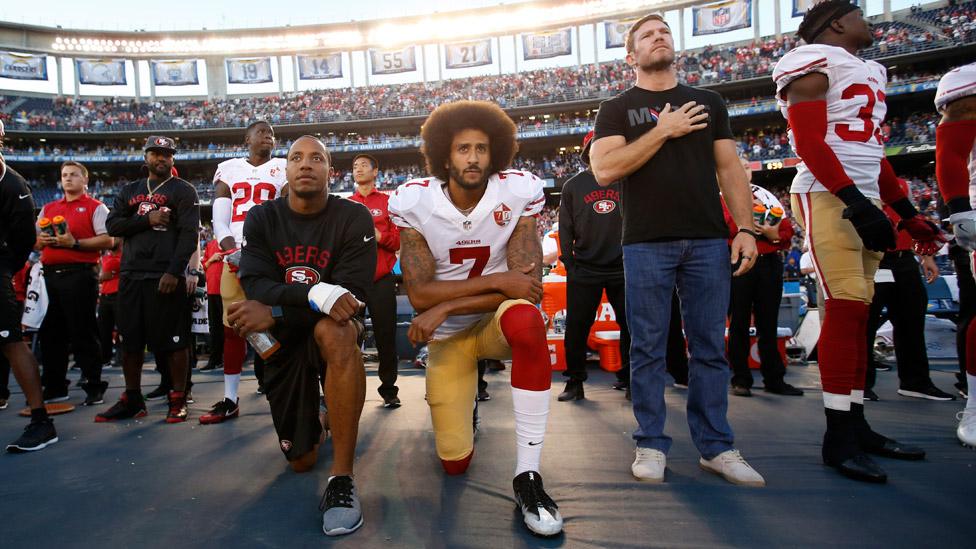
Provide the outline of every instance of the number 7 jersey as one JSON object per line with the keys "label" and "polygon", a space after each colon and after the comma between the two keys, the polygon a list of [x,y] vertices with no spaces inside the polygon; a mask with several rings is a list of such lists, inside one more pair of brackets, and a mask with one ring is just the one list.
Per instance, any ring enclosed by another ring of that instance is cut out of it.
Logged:
{"label": "number 7 jersey", "polygon": [[[885,156],[881,133],[881,125],[886,115],[885,90],[887,82],[887,73],[885,67],[873,61],[862,59],[838,47],[819,44],[798,46],[783,56],[774,68],[773,79],[776,85],[777,102],[784,117],[788,117],[786,87],[800,77],[813,73],[825,74],[829,81],[826,95],[827,111],[827,131],[825,142],[831,148],[858,189],[867,197],[881,198],[877,181],[880,171],[880,161]],[[817,180],[804,163],[800,163],[791,188],[792,193],[825,192],[829,190]],[[791,143],[796,151],[795,138],[790,130]]]}
{"label": "number 7 jersey", "polygon": [[238,247],[243,243],[243,227],[247,212],[254,206],[263,202],[277,199],[286,183],[286,176],[285,172],[287,160],[283,158],[272,158],[258,166],[251,165],[246,158],[233,158],[220,163],[215,173],[213,182],[223,181],[230,188],[232,196],[231,218],[228,223]]}
{"label": "number 7 jersey", "polygon": [[[390,219],[399,227],[417,230],[424,237],[436,263],[435,280],[462,280],[479,276],[507,271],[507,246],[520,217],[538,215],[545,203],[542,180],[527,172],[505,171],[489,176],[485,193],[473,211],[466,216],[460,213],[447,196],[444,182],[434,177],[411,180],[398,187],[389,200]],[[443,339],[463,330],[481,319],[482,314],[450,316],[435,332],[435,339]]]}

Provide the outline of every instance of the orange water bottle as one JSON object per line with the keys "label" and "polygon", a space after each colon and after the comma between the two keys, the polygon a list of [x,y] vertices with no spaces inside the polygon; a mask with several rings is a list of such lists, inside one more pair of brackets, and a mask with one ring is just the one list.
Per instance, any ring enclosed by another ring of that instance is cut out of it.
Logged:
{"label": "orange water bottle", "polygon": [[66,220],[63,216],[59,215],[54,217],[52,221],[55,233],[58,235],[63,235],[68,232],[68,228]]}
{"label": "orange water bottle", "polygon": [[753,214],[756,225],[759,226],[763,225],[767,215],[767,209],[765,205],[761,204],[756,204],[753,208]]}
{"label": "orange water bottle", "polygon": [[41,233],[51,237],[56,237],[54,226],[51,219],[46,217],[42,217],[38,222],[38,225],[41,231]]}
{"label": "orange water bottle", "polygon": [[770,226],[774,226],[780,222],[784,214],[784,210],[777,206],[770,209],[767,218],[767,224]]}

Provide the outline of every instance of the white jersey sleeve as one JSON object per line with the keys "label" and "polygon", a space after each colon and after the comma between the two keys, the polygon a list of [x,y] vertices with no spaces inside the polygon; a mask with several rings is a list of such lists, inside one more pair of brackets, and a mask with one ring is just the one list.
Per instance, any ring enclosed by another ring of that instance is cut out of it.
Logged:
{"label": "white jersey sleeve", "polygon": [[948,72],[940,79],[935,98],[935,105],[938,112],[943,113],[947,105],[962,98],[972,95],[976,95],[976,62],[953,69]]}
{"label": "white jersey sleeve", "polygon": [[243,227],[247,212],[254,206],[263,202],[277,198],[286,184],[286,160],[281,158],[273,158],[258,166],[251,165],[245,158],[236,158],[220,163],[214,177],[215,182],[222,181],[229,186],[232,197],[231,219],[229,221],[229,226],[238,245],[243,244]]}
{"label": "white jersey sleeve", "polygon": [[[829,86],[826,96],[828,129],[824,140],[839,159],[847,174],[864,195],[873,198],[881,197],[877,182],[880,171],[880,160],[885,156],[880,127],[886,115],[885,91],[887,83],[887,73],[885,67],[873,61],[863,60],[838,47],[819,44],[799,46],[784,55],[776,65],[773,74],[778,105],[784,117],[788,118],[787,86],[798,78],[814,73],[824,74],[828,78]],[[800,163],[791,189],[793,193],[828,191],[812,174],[805,163]],[[795,138],[790,130],[790,138],[795,150]]]}
{"label": "white jersey sleeve", "polygon": [[[542,181],[530,174],[516,171],[505,171],[490,176],[485,193],[472,211],[465,216],[456,208],[446,193],[445,183],[436,178],[416,179],[401,185],[390,198],[389,207],[392,222],[401,227],[417,230],[424,238],[436,263],[434,280],[460,280],[507,271],[507,245],[520,218],[538,214],[545,202]],[[435,339],[443,339],[463,330],[481,319],[483,314],[451,315],[435,332]]]}

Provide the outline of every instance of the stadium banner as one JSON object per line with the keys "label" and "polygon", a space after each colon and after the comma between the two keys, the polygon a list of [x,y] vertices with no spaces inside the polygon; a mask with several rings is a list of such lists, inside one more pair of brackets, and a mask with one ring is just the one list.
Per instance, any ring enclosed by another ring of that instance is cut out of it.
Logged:
{"label": "stadium banner", "polygon": [[415,46],[409,46],[400,50],[381,50],[369,49],[370,56],[371,74],[375,75],[392,74],[417,71]]}
{"label": "stadium banner", "polygon": [[523,48],[523,60],[529,60],[544,59],[572,54],[571,28],[567,28],[549,32],[525,34],[521,35]]}
{"label": "stadium banner", "polygon": [[[809,8],[821,0],[793,0],[792,7],[792,17],[803,17]],[[865,6],[865,0],[851,0],[857,5],[863,9]]]}
{"label": "stadium banner", "polygon": [[709,35],[752,27],[752,0],[730,0],[692,8],[693,14],[693,36]]}
{"label": "stadium banner", "polygon": [[47,69],[47,56],[10,52],[0,52],[0,77],[9,79],[28,80],[48,80]]}
{"label": "stadium banner", "polygon": [[87,85],[97,85],[101,86],[112,85],[127,85],[125,65],[125,61],[121,59],[75,59],[76,71],[78,75],[79,83]]}
{"label": "stadium banner", "polygon": [[299,70],[299,80],[310,80],[340,78],[343,76],[342,71],[342,62],[341,53],[330,53],[326,54],[298,55],[296,57]]}
{"label": "stadium banner", "polygon": [[174,86],[197,85],[199,84],[196,59],[177,59],[173,60],[150,60],[150,65],[152,77],[152,81],[155,86]]}
{"label": "stadium banner", "polygon": [[455,69],[488,65],[493,62],[492,57],[491,40],[489,39],[447,44],[444,45],[445,55],[445,67],[448,69]]}
{"label": "stadium banner", "polygon": [[271,82],[273,81],[270,56],[260,58],[230,58],[225,60],[228,83],[233,84],[257,84]]}
{"label": "stadium banner", "polygon": [[630,28],[640,18],[631,18],[633,19],[606,21],[604,22],[605,32],[605,49],[619,48],[625,46],[625,40]]}

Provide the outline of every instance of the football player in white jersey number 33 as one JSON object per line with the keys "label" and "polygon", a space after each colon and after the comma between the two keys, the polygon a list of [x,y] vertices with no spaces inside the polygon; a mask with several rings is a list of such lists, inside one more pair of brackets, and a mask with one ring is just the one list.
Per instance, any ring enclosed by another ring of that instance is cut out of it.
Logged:
{"label": "football player in white jersey number 33", "polygon": [[885,158],[879,130],[886,113],[885,94],[888,73],[883,65],[856,57],[857,50],[872,45],[873,35],[858,6],[846,0],[823,0],[808,10],[797,32],[806,43],[783,56],[772,71],[780,108],[789,122],[792,144],[802,160],[791,188],[793,209],[805,230],[814,265],[826,299],[819,345],[819,362],[827,427],[822,446],[823,462],[848,477],[869,482],[885,482],[888,476],[867,454],[910,460],[923,459],[925,452],[875,433],[864,419],[863,395],[868,354],[866,336],[868,311],[873,295],[873,279],[884,251],[895,247],[895,234],[891,223],[879,207],[883,200],[902,218],[898,225],[913,237],[917,254],[933,255],[945,241],[938,228],[919,214],[900,187],[898,179]]}
{"label": "football player in white jersey number 33", "polygon": [[530,174],[507,170],[517,149],[515,124],[498,106],[487,102],[462,101],[437,107],[422,127],[423,149],[430,178],[411,180],[399,187],[389,202],[390,217],[401,229],[401,258],[404,281],[410,301],[419,313],[407,333],[413,343],[428,343],[427,399],[431,412],[437,453],[447,474],[463,474],[473,458],[477,364],[479,358],[512,359],[512,391],[515,420],[517,462],[513,482],[515,498],[528,528],[538,535],[558,535],[563,522],[556,505],[544,490],[539,467],[549,408],[551,373],[543,319],[535,304],[541,301],[542,252],[535,219],[545,203],[541,180]]}

